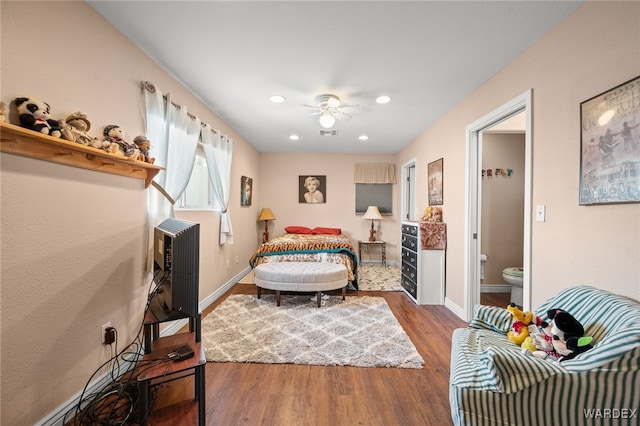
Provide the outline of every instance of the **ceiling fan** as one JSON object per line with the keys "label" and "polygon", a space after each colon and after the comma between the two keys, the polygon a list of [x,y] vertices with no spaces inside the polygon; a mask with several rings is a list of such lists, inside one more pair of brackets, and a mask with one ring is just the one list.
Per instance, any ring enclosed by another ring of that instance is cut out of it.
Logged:
{"label": "ceiling fan", "polygon": [[360,105],[349,105],[343,104],[341,100],[336,95],[328,94],[323,94],[316,97],[315,100],[316,105],[312,105],[302,104],[302,106],[314,109],[316,111],[309,115],[319,115],[319,122],[322,127],[326,128],[330,128],[334,126],[336,120],[347,121],[351,119],[351,115],[348,113],[356,113],[360,111]]}

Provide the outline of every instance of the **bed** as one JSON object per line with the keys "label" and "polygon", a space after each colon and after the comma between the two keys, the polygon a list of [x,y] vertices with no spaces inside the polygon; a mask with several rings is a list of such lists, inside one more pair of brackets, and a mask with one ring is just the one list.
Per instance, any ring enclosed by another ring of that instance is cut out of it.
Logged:
{"label": "bed", "polygon": [[249,261],[252,268],[260,264],[270,262],[327,262],[345,265],[347,271],[347,278],[351,287],[357,291],[357,269],[358,259],[350,239],[342,234],[339,228],[316,228],[312,229],[301,227],[285,227],[286,234],[276,237],[269,241],[260,245]]}

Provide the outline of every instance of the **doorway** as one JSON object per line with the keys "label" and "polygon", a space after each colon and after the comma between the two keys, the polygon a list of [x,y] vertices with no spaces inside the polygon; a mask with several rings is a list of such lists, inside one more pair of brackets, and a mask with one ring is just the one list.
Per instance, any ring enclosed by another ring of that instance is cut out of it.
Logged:
{"label": "doorway", "polygon": [[531,121],[531,89],[495,110],[466,127],[467,141],[465,193],[466,203],[465,215],[464,294],[464,309],[467,322],[473,318],[473,306],[480,303],[480,279],[481,273],[480,250],[482,215],[482,182],[481,178],[482,168],[482,141],[483,131],[507,120],[517,114],[524,113],[525,123],[524,196],[523,262],[523,309],[530,310],[531,244],[531,210],[532,154]]}
{"label": "doorway", "polygon": [[403,187],[401,205],[401,217],[403,221],[416,220],[417,216],[415,205],[416,183],[415,160],[414,158],[402,166],[402,179]]}

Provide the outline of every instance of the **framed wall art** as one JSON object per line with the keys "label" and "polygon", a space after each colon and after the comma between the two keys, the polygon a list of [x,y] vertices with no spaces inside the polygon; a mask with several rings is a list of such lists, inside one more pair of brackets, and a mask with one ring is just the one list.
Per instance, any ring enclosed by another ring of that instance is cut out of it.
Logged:
{"label": "framed wall art", "polygon": [[247,177],[242,175],[241,180],[241,206],[251,206],[252,200],[252,185],[253,181],[252,178]]}
{"label": "framed wall art", "polygon": [[579,205],[589,205],[640,202],[640,76],[580,103],[581,139]]}
{"label": "framed wall art", "polygon": [[324,203],[326,202],[326,176],[312,175],[303,175],[299,177],[298,185],[299,187],[299,203],[305,203],[309,204]]}
{"label": "framed wall art", "polygon": [[428,164],[428,197],[429,205],[443,205],[443,158],[440,159]]}

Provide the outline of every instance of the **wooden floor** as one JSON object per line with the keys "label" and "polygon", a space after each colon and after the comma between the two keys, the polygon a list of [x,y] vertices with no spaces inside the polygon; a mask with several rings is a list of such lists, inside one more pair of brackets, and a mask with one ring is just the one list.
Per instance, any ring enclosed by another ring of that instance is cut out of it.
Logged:
{"label": "wooden floor", "polygon": [[[443,306],[417,306],[402,292],[349,292],[349,295],[368,295],[384,297],[425,361],[424,369],[332,367],[283,364],[277,365],[238,363],[206,363],[206,425],[404,425],[434,425],[443,426],[452,424],[448,399],[448,384],[452,330],[467,325]],[[193,378],[166,383],[158,394],[153,418],[163,418],[149,423],[155,425],[188,426],[197,425],[197,418],[185,413],[193,396]],[[217,306],[230,294],[255,294],[255,285],[237,284],[203,313],[205,315]]]}

